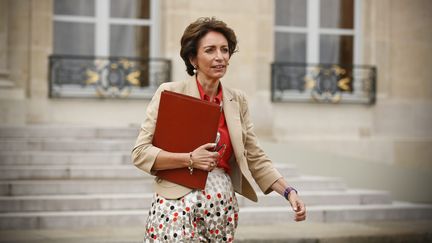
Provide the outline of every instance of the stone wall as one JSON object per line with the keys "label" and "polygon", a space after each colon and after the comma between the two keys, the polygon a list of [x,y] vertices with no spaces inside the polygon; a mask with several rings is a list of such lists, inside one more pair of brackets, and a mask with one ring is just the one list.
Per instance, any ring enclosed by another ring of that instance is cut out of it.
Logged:
{"label": "stone wall", "polygon": [[390,139],[393,143],[394,163],[399,164],[409,164],[417,166],[432,166],[432,115],[432,55],[432,32],[429,28],[432,24],[432,17],[430,13],[432,9],[432,2],[425,0],[408,1],[400,0],[396,1],[366,1],[364,13],[366,22],[364,43],[365,55],[365,62],[378,67],[378,99],[372,114],[373,118],[373,135]]}

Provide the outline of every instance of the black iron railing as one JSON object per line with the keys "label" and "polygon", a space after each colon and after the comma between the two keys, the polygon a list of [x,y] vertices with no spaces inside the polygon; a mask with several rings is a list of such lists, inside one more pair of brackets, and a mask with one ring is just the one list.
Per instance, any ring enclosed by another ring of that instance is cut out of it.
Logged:
{"label": "black iron railing", "polygon": [[169,59],[155,58],[146,59],[142,58],[120,57],[103,57],[54,55],[49,57],[49,66],[50,70],[49,83],[49,96],[53,98],[61,97],[76,98],[151,98],[154,92],[161,83],[167,82],[171,81],[171,62]]}
{"label": "black iron railing", "polygon": [[347,103],[374,104],[376,95],[376,68],[372,66],[362,65],[313,64],[289,63],[273,63],[271,74],[271,90],[273,102],[309,102],[332,103]]}

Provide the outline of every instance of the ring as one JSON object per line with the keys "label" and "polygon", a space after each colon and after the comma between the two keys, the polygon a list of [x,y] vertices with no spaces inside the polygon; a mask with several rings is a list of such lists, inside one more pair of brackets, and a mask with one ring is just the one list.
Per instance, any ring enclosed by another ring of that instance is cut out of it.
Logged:
{"label": "ring", "polygon": [[210,164],[211,167],[214,167],[216,165],[214,164],[216,163],[212,162]]}

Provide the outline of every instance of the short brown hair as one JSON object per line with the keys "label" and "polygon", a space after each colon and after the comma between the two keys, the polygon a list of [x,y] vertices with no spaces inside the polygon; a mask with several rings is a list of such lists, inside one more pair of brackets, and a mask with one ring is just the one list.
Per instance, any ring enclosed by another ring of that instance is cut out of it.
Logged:
{"label": "short brown hair", "polygon": [[208,32],[213,31],[221,33],[227,39],[229,51],[229,56],[236,52],[237,44],[237,39],[235,34],[233,30],[226,25],[223,21],[219,20],[214,17],[203,17],[198,19],[189,25],[185,30],[181,39],[181,46],[180,55],[184,61],[186,66],[186,70],[189,75],[194,75],[193,69],[194,69],[193,65],[189,62],[191,57],[196,57],[199,42]]}

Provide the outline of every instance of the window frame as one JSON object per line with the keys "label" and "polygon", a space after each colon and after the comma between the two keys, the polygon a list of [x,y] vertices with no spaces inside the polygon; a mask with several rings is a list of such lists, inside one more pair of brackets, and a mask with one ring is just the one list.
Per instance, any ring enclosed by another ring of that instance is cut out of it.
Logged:
{"label": "window frame", "polygon": [[[353,65],[362,64],[362,53],[361,49],[362,37],[361,13],[362,7],[362,0],[354,0],[354,24],[353,29],[331,28],[320,28],[320,8],[321,0],[307,0],[306,9],[307,19],[305,27],[292,26],[278,25],[274,24],[274,33],[281,33],[306,34],[306,63],[318,64],[320,59],[319,55],[320,51],[320,34],[335,35],[342,35],[353,36],[354,43],[353,50]],[[273,58],[275,61],[275,53],[273,53]],[[277,7],[275,3],[275,10]],[[276,11],[274,11],[275,15]]]}

